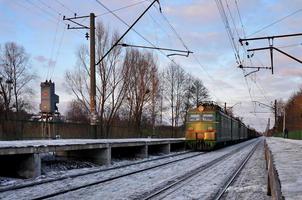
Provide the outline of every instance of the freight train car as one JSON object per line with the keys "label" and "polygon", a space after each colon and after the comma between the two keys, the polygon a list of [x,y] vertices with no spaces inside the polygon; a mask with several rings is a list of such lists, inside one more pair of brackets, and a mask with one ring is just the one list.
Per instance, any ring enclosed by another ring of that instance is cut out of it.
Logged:
{"label": "freight train car", "polygon": [[188,147],[193,149],[200,150],[210,150],[216,147],[238,142],[249,139],[249,135],[255,135],[255,131],[248,129],[239,119],[227,114],[221,107],[213,103],[204,103],[194,109],[189,110],[187,116],[185,138],[186,136],[186,143]]}

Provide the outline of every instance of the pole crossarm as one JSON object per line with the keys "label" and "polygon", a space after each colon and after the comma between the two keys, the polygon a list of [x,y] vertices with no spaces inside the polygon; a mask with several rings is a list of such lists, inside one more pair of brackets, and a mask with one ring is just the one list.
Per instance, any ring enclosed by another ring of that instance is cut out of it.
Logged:
{"label": "pole crossarm", "polygon": [[259,67],[247,66],[239,65],[238,68],[243,68],[256,69],[272,69],[269,67]]}
{"label": "pole crossarm", "polygon": [[256,67],[248,66],[244,66],[241,64],[237,67],[243,69],[244,68],[251,69],[255,69],[255,70],[248,73],[243,76],[246,77],[250,75],[259,71],[261,70],[259,69],[271,69],[271,67]]}
{"label": "pole crossarm", "polygon": [[247,41],[260,40],[265,40],[263,39],[271,40],[277,38],[291,37],[302,36],[302,33],[296,33],[294,34],[290,34],[280,35],[270,36],[262,37],[246,38],[242,39],[241,37],[239,40],[240,44],[243,45],[243,42]]}
{"label": "pole crossarm", "polygon": [[[259,40],[268,40],[269,42],[269,47],[256,48],[247,50],[248,52],[253,51],[270,50],[270,57],[271,65],[270,69],[272,70],[272,75],[274,71],[273,53],[273,50],[275,50],[298,62],[302,64],[302,61],[287,53],[273,46],[273,40],[276,38],[282,38],[293,37],[302,36],[302,33],[295,33],[293,34],[289,34],[270,36],[262,37],[246,38],[242,39],[242,38],[239,39],[239,43],[244,46],[243,42],[245,42],[246,47],[247,46],[249,45],[248,41]],[[259,71],[260,68],[257,68],[259,69],[248,74],[248,75],[255,72]]]}
{"label": "pole crossarm", "polygon": [[134,22],[124,33],[112,46],[102,57],[96,64],[96,65],[100,64],[103,60],[113,49],[113,48],[117,46],[125,36],[134,26],[144,15],[156,2],[159,3],[159,0],[154,0],[144,11]]}
{"label": "pole crossarm", "polygon": [[248,49],[247,51],[249,52],[254,51],[269,50],[267,49],[271,50],[275,50],[278,51],[278,52],[283,54],[292,59],[302,64],[302,61],[300,59],[296,58],[293,56],[283,51],[278,48],[271,46],[267,47],[259,48]]}
{"label": "pole crossarm", "polygon": [[[148,49],[160,50],[167,51],[169,51],[182,53],[186,53],[186,55],[182,54],[174,54],[175,55],[190,56],[188,55],[194,52],[186,50],[173,49],[169,48],[153,47],[148,46],[134,45],[123,43],[119,44],[118,45],[125,47],[143,48]],[[170,54],[170,56],[173,55],[173,54]]]}
{"label": "pole crossarm", "polygon": [[274,109],[274,107],[270,105],[268,105],[258,101],[251,101],[256,104],[257,103],[260,105],[262,105],[272,109]]}
{"label": "pole crossarm", "polygon": [[66,16],[63,16],[63,20],[65,21],[66,20],[71,22],[79,26],[77,27],[70,27],[70,25],[69,23],[67,28],[70,29],[90,29],[89,27],[79,23],[75,21],[77,19],[88,18],[91,16],[81,16],[77,17],[75,13],[75,17],[66,18]]}

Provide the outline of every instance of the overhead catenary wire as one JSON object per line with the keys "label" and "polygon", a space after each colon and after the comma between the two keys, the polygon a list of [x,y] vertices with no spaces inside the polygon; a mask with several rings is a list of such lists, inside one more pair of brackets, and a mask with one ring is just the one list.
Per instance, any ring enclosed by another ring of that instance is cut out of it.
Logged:
{"label": "overhead catenary wire", "polygon": [[66,30],[66,28],[64,28],[60,39],[58,47],[56,53],[54,61],[54,65],[52,69],[52,72],[50,74],[50,78],[51,80],[54,74],[55,67],[57,66],[58,59],[61,49],[65,34]]}
{"label": "overhead catenary wire", "polygon": [[141,1],[131,4],[125,6],[115,9],[111,10],[111,12],[109,11],[104,13],[98,14],[96,14],[96,17],[106,15],[111,13],[112,12],[116,12],[121,10],[128,9],[128,8],[136,6],[141,4],[149,0],[144,0],[142,1]]}
{"label": "overhead catenary wire", "polygon": [[[57,13],[57,14],[55,14],[51,12],[47,10],[49,9],[45,9],[41,7],[29,0],[26,0],[27,3],[31,5],[37,9],[41,11],[42,15],[42,16],[46,16],[47,15],[48,17],[52,17],[47,19],[49,20],[55,24],[57,23],[57,15],[58,14],[60,15],[61,13],[57,11],[52,11]],[[83,33],[79,30],[76,30],[80,32],[74,32],[74,34],[78,34]],[[68,24],[62,21],[59,22],[67,26]],[[47,14],[45,15],[42,14]]]}
{"label": "overhead catenary wire", "polygon": [[[109,12],[113,15],[120,21],[125,25],[128,27],[130,27],[130,25],[124,20],[115,13],[113,12],[106,6],[101,2],[98,0],[94,0]],[[145,41],[152,46],[156,48],[156,46],[149,40],[144,36],[138,32],[135,28],[130,29],[137,34],[139,36]],[[179,66],[179,64],[177,63],[161,50],[158,51],[167,58],[176,65]]]}
{"label": "overhead catenary wire", "polygon": [[[234,40],[235,37],[230,26],[228,18],[223,4],[221,0],[216,0],[216,2],[219,12],[227,30],[227,34],[234,52],[237,62],[238,64],[238,60],[240,64],[246,61],[242,60],[240,59],[239,55],[239,46],[236,50],[235,38]],[[244,75],[246,73],[245,69],[242,69],[242,72],[244,77],[244,81],[248,91],[249,97],[252,103],[253,99],[252,88],[248,80]],[[245,34],[245,32],[243,23],[239,8],[238,2],[236,0],[235,2],[237,11],[240,23],[243,30],[242,29],[244,36]],[[228,4],[227,0],[225,0],[228,9],[229,15],[233,23],[235,30],[237,30],[236,24],[232,14],[231,11],[230,7]],[[240,37],[238,31],[236,31],[238,38]],[[253,115],[259,119],[257,115],[255,114]],[[249,59],[252,65],[252,61],[249,57]],[[246,54],[246,51],[242,51]],[[257,85],[256,85],[257,87],[259,86]]]}
{"label": "overhead catenary wire", "polygon": [[260,28],[260,29],[246,36],[249,37],[258,33],[278,23],[298,13],[302,11],[302,8],[301,8],[297,10],[277,20],[276,20],[273,22]]}
{"label": "overhead catenary wire", "polygon": [[59,16],[58,18],[58,20],[55,30],[55,32],[53,40],[51,47],[51,49],[48,63],[48,67],[46,79],[46,81],[49,77],[50,68],[53,67],[55,67],[50,65],[55,63],[52,62],[54,62],[53,55],[56,42],[57,39],[58,27],[60,20],[61,20]]}
{"label": "overhead catenary wire", "polygon": [[235,39],[230,26],[229,21],[224,8],[223,4],[221,0],[215,0],[216,4],[222,20],[226,29],[229,40],[233,49],[234,54],[237,64],[241,64],[241,59],[239,53],[239,51],[237,47]]}
{"label": "overhead catenary wire", "polygon": [[57,3],[70,12],[74,14],[75,12],[76,14],[76,12],[68,7],[60,1],[59,0],[55,0]]}
{"label": "overhead catenary wire", "polygon": [[239,17],[240,22],[244,37],[246,37],[245,27],[244,26],[242,18],[240,12],[239,6],[237,0],[235,0],[236,7],[237,13]]}
{"label": "overhead catenary wire", "polygon": [[[190,51],[184,40],[176,30],[175,28],[169,20],[164,14],[163,12],[158,12],[160,13],[162,17],[166,22],[174,33],[185,49],[187,49],[187,51]],[[207,76],[213,83],[217,81],[213,78],[213,77],[205,68],[201,63],[195,54],[192,54],[192,55],[196,62],[201,68],[208,76]],[[213,95],[219,102],[219,98],[216,95],[214,91],[213,93]],[[152,19],[155,21],[156,21],[154,18]],[[155,6],[156,10],[158,9]],[[155,23],[159,24],[157,22]],[[162,29],[164,30],[163,27]],[[214,88],[213,90],[215,90]]]}
{"label": "overhead catenary wire", "polygon": [[[242,18],[240,12],[239,6],[237,0],[235,0],[236,8],[238,15],[239,19],[243,32],[244,37],[246,37],[245,27],[244,29],[244,27]],[[266,95],[264,94],[266,93],[261,85],[257,83],[257,80],[255,75],[255,80],[254,82],[255,84],[258,88],[266,100],[269,102],[269,101]],[[251,66],[254,66],[253,62],[250,56],[248,56],[248,58],[250,62]],[[260,61],[261,66],[264,67],[264,66]],[[243,46],[245,51],[246,52],[245,46]]]}

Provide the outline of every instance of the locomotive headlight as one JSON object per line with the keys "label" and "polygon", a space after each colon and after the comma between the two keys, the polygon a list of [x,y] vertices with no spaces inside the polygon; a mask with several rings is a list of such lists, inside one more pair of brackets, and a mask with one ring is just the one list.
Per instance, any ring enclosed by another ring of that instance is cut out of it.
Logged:
{"label": "locomotive headlight", "polygon": [[209,126],[211,127],[208,127],[208,130],[211,131],[213,130],[213,127]]}
{"label": "locomotive headlight", "polygon": [[195,129],[193,127],[189,127],[188,129],[189,131],[193,131]]}

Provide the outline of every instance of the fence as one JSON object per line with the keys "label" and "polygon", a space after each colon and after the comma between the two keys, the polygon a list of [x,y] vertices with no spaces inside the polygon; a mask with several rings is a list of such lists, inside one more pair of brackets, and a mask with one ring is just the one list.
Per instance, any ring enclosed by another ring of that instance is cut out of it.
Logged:
{"label": "fence", "polygon": [[160,127],[156,127],[154,131],[149,127],[144,127],[139,130],[132,127],[126,126],[111,126],[107,135],[102,130],[100,125],[96,126],[96,131],[89,124],[79,123],[53,122],[48,123],[36,121],[9,120],[0,120],[0,140],[13,140],[36,139],[57,138],[68,139],[72,138],[76,139],[113,138],[127,138],[150,137],[162,138],[175,137],[184,137],[184,128],[174,128],[174,133],[172,134],[171,127],[165,126]]}
{"label": "fence", "polygon": [[[288,136],[289,140],[290,139],[302,140],[302,130],[297,130],[299,131],[289,131]],[[284,133],[280,132],[273,135],[276,137],[284,137]]]}

